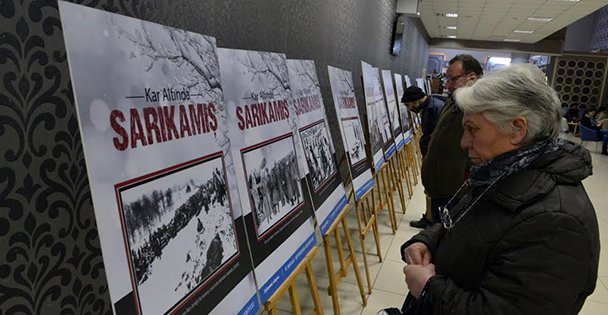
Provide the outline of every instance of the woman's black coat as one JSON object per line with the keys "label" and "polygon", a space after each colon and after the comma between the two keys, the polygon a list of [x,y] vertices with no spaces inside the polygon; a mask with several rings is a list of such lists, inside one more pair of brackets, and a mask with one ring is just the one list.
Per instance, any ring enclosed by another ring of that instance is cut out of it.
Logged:
{"label": "woman's black coat", "polygon": [[[597,220],[594,209],[581,182],[591,174],[591,157],[587,150],[570,142],[557,151],[543,155],[524,170],[509,176],[496,183],[450,231],[446,231],[441,224],[436,224],[423,231],[401,246],[401,251],[414,242],[423,242],[432,251],[432,261],[436,266],[437,275],[431,278],[424,297],[417,301],[410,295],[408,299],[413,314],[577,314],[582,307],[586,297],[592,293],[596,284],[600,246]],[[471,197],[467,197],[452,211],[458,213]],[[473,197],[483,191],[483,187],[472,193]]]}

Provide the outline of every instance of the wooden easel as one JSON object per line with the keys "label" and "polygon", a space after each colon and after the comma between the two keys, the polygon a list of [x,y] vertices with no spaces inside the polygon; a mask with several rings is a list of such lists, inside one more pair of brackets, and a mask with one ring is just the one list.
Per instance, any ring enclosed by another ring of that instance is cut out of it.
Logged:
{"label": "wooden easel", "polygon": [[371,278],[370,278],[365,241],[367,234],[372,230],[375,241],[377,254],[381,263],[382,257],[379,240],[377,220],[377,214],[378,210],[375,206],[375,195],[374,193],[375,185],[359,199],[355,201],[355,210],[357,218],[358,231],[360,237],[363,257],[367,283],[368,285],[368,293],[371,294],[372,290]]}
{"label": "wooden easel", "polygon": [[392,233],[395,234],[397,228],[393,200],[391,195],[392,191],[392,187],[391,183],[392,179],[392,171],[387,160],[380,168],[373,173],[373,177],[375,182],[375,187],[377,187],[378,199],[379,202],[377,207],[375,207],[375,199],[374,202],[374,213],[377,215],[381,209],[382,209],[386,206],[389,215],[389,219],[391,227]]}
{"label": "wooden easel", "polygon": [[[397,190],[400,200],[403,214],[407,213],[406,212],[406,206],[402,183],[401,178],[401,170],[399,161],[398,152],[396,151],[394,155],[388,161],[391,172],[390,173],[391,180],[390,191],[389,195],[392,200],[392,193]],[[397,228],[396,223],[396,217],[395,220],[395,228]],[[395,213],[392,214],[395,216]],[[394,213],[394,207],[393,210]]]}
{"label": "wooden easel", "polygon": [[412,186],[412,182],[410,180],[410,172],[411,172],[407,154],[408,146],[410,144],[406,144],[397,152],[399,161],[401,180],[405,179],[409,199],[411,199],[413,194]]}
{"label": "wooden easel", "polygon": [[[348,203],[341,211],[337,218],[327,231],[323,237],[326,262],[329,279],[329,285],[328,292],[331,297],[333,306],[334,314],[340,314],[340,309],[337,290],[337,286],[340,282],[347,274],[348,268],[352,265],[354,270],[363,306],[367,306],[367,300],[364,291],[360,273],[356,259],[354,250],[347,223],[346,222],[345,215],[348,208]],[[339,270],[335,273],[331,252],[331,235],[333,235],[336,243],[337,250],[340,266]],[[338,225],[342,225],[343,232],[348,246],[349,254],[345,257],[343,250],[342,242]],[[349,195],[349,200],[354,194],[354,192]]]}
{"label": "wooden easel", "polygon": [[305,257],[289,276],[269,298],[265,305],[265,310],[271,315],[277,315],[277,306],[282,295],[287,291],[289,291],[291,305],[294,313],[298,315],[302,314],[301,308],[295,282],[297,276],[303,272],[305,272],[308,279],[309,287],[313,300],[314,308],[311,314],[317,314],[322,315],[323,311],[316,283],[312,269],[311,263],[319,246],[315,246]]}

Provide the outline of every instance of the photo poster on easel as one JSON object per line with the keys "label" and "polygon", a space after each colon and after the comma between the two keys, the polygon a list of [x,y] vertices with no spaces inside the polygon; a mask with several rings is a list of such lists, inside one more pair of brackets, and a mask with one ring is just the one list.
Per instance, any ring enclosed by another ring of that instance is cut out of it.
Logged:
{"label": "photo poster on easel", "polygon": [[404,138],[404,144],[408,144],[412,138],[411,124],[410,122],[409,111],[405,104],[401,100],[404,93],[402,75],[395,73],[394,76],[395,83],[397,96],[397,101],[399,109],[399,114],[403,136]]}
{"label": "photo poster on easel", "polygon": [[412,85],[411,80],[408,75],[404,75],[404,78],[405,84],[404,88],[410,87]]}
{"label": "photo poster on easel", "polygon": [[383,133],[383,140],[384,142],[383,147],[385,155],[385,159],[389,159],[396,151],[396,147],[394,138],[392,132],[391,123],[388,111],[387,112],[386,101],[384,95],[381,79],[380,69],[373,67],[374,81],[374,92],[378,100],[377,105],[381,114],[382,120],[382,125],[384,126]]}
{"label": "photo poster on easel", "polygon": [[161,313],[222,314],[255,314],[259,307],[251,262],[231,158],[225,136],[228,127],[222,117],[223,96],[214,38],[62,1],[59,6],[86,166],[113,314],[157,314]]}
{"label": "photo poster on easel", "polygon": [[330,84],[332,92],[334,106],[340,125],[340,130],[349,165],[349,171],[351,175],[355,199],[358,200],[373,187],[374,183],[365,148],[366,142],[358,109],[352,76],[351,72],[336,67],[328,66],[328,72]]}
{"label": "photo poster on easel", "polygon": [[398,104],[396,99],[392,74],[390,70],[381,70],[383,88],[385,95],[387,112],[389,117],[393,138],[395,139],[396,149],[399,150],[405,145],[404,137],[399,117],[399,113]]}
{"label": "photo poster on easel", "polygon": [[300,170],[299,164],[306,160],[300,156],[302,151],[299,137],[294,133],[296,129],[291,90],[285,55],[276,53],[218,48],[218,57],[226,107],[230,144],[236,172],[237,182],[257,282],[262,304],[266,303],[270,297],[288,277],[316,244],[312,205],[305,176]]}
{"label": "photo poster on easel", "polygon": [[373,165],[374,171],[376,171],[385,163],[385,158],[383,148],[385,136],[384,133],[384,125],[381,112],[381,104],[377,94],[374,71],[372,66],[362,61],[361,60],[362,70],[362,75],[366,107],[368,131]]}
{"label": "photo poster on easel", "polygon": [[299,163],[302,173],[308,174],[307,179],[315,212],[315,216],[322,236],[325,235],[331,226],[347,203],[346,193],[338,170],[336,156],[326,116],[325,109],[314,61],[310,60],[295,60],[287,59],[287,65],[294,103],[295,113],[294,117],[297,122],[297,133],[300,138],[306,163]]}
{"label": "photo poster on easel", "polygon": [[425,81],[423,78],[416,78],[416,86],[420,88],[428,95],[428,92],[426,88]]}

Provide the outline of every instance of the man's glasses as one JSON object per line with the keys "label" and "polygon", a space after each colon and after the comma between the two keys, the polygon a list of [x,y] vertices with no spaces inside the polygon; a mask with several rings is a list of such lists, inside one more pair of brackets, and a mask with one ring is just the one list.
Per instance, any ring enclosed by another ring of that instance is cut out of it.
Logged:
{"label": "man's glasses", "polygon": [[446,83],[449,82],[453,82],[466,75],[468,75],[471,73],[463,73],[463,74],[449,78],[450,77],[446,78]]}

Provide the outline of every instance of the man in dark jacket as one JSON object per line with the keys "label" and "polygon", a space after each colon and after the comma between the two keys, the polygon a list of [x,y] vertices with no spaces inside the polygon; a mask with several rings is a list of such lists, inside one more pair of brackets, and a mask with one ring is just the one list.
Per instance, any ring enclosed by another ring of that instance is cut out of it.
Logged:
{"label": "man in dark jacket", "polygon": [[[422,183],[429,198],[430,196],[433,221],[440,222],[439,208],[445,206],[449,199],[454,195],[465,180],[465,173],[471,166],[466,152],[460,145],[460,140],[463,134],[462,120],[463,114],[451,95],[444,105],[430,142],[427,153],[423,160],[421,174]],[[477,60],[470,55],[456,55],[450,60],[446,76],[446,87],[451,94],[460,87],[471,85],[483,75],[483,69]]]}
{"label": "man in dark jacket", "polygon": [[421,121],[422,135],[419,142],[421,153],[423,157],[426,155],[431,136],[439,118],[439,115],[445,103],[440,99],[432,96],[428,97],[419,87],[413,86],[409,86],[405,91],[401,100],[409,110],[415,113],[420,113],[421,117]]}
{"label": "man in dark jacket", "polygon": [[[428,97],[419,87],[411,86],[405,90],[401,100],[407,107],[412,112],[421,114],[421,121],[422,135],[419,141],[420,150],[423,158],[426,154],[431,137],[436,125],[445,102],[440,99],[432,96]],[[425,228],[433,222],[431,209],[429,200],[427,198],[427,208],[421,219],[416,221],[410,221],[410,226],[418,228]]]}

